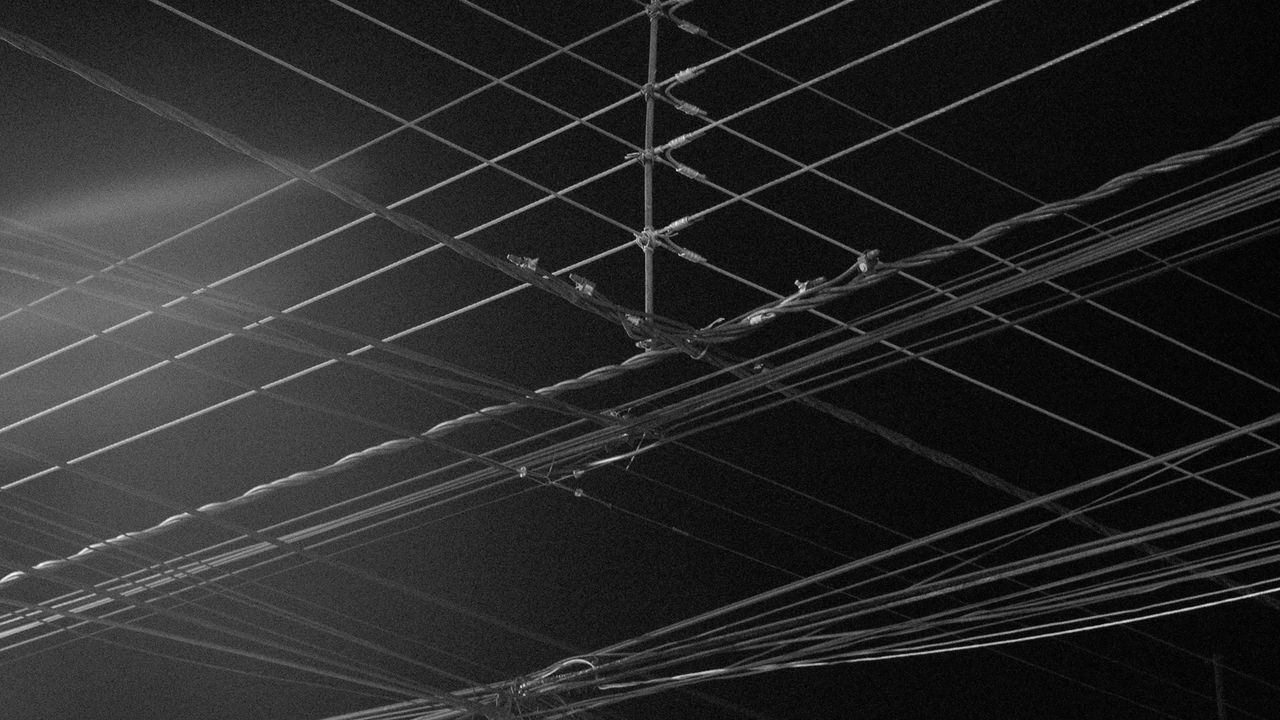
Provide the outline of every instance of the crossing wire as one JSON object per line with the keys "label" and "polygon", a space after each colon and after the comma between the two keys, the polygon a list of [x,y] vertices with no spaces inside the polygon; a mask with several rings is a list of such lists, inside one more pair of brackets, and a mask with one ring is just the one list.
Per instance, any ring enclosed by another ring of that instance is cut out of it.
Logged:
{"label": "crossing wire", "polygon": [[[287,487],[306,483],[343,471],[366,459],[403,450],[418,444],[418,440],[414,438],[403,438],[384,443],[345,457],[327,466],[310,471],[303,471],[256,487],[243,495],[221,503],[211,503],[201,508],[201,512],[219,512],[223,509],[247,502],[254,496]],[[625,363],[605,369],[605,372],[595,371],[573,381],[567,381],[535,392],[547,394],[583,387],[604,378],[614,377],[636,367],[655,362],[661,357],[656,353],[645,353],[634,357],[627,362],[635,361],[629,366]],[[147,530],[127,534],[84,551],[82,557],[114,543],[129,543],[131,537],[142,539],[161,533],[179,523],[190,521],[195,515],[183,513]],[[424,435],[434,432],[441,434],[458,427],[457,421],[447,421],[428,431]],[[12,574],[0,582],[9,582],[19,579],[20,575]],[[463,418],[481,418],[486,414],[482,411]],[[50,561],[51,565],[74,561],[69,559],[60,561]],[[516,409],[513,404],[507,408]],[[509,472],[514,468],[506,467]],[[1021,281],[1026,278],[1014,278]]]}

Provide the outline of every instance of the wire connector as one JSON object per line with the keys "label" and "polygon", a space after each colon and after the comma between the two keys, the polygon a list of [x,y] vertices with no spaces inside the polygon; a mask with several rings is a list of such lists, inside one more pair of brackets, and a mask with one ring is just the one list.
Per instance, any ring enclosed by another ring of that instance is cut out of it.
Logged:
{"label": "wire connector", "polygon": [[762,324],[776,317],[777,314],[773,312],[759,312],[748,317],[748,324],[754,326]]}

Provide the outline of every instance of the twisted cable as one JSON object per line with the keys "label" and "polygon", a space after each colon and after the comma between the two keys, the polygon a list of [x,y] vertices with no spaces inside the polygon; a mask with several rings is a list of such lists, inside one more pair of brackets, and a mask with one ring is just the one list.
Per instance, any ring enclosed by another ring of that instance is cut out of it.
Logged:
{"label": "twisted cable", "polygon": [[859,290],[884,280],[906,269],[929,265],[990,242],[1024,226],[1063,216],[1091,203],[1116,194],[1146,178],[1183,169],[1251,143],[1280,127],[1280,115],[1251,125],[1219,142],[1204,148],[1183,152],[1113,178],[1093,190],[1069,199],[1057,201],[988,226],[959,242],[936,247],[899,260],[878,263],[877,251],[868,251],[856,264],[834,279],[800,283],[796,293],[753,309],[729,321],[699,331],[688,341],[695,347],[726,343],[739,339],[783,314],[809,311],[845,297]]}
{"label": "twisted cable", "polygon": [[[87,546],[71,555],[37,563],[29,570],[16,570],[0,578],[0,589],[35,573],[59,570],[109,549],[130,546],[153,538],[194,520],[200,515],[218,514],[255,501],[262,497],[289,488],[299,487],[349,470],[369,460],[402,452],[440,438],[463,427],[511,414],[528,406],[527,402],[510,402],[502,405],[490,406],[437,424],[416,436],[393,439],[349,454],[321,467],[301,471],[255,486],[235,497],[199,506],[196,511],[179,513],[145,529],[124,533]],[[546,398],[603,383],[631,371],[648,367],[676,353],[674,349],[639,353],[619,363],[596,368],[581,375],[534,391],[535,395]]]}

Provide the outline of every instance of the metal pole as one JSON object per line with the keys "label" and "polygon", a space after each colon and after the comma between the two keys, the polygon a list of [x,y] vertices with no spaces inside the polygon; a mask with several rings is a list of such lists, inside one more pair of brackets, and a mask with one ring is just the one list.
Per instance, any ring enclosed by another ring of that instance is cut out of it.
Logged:
{"label": "metal pole", "polygon": [[657,43],[661,0],[651,0],[647,7],[649,19],[649,39],[647,81],[645,87],[645,126],[644,149],[641,156],[644,174],[644,223],[642,248],[644,255],[644,310],[651,315],[654,311],[654,206],[653,189],[655,89],[657,69]]}

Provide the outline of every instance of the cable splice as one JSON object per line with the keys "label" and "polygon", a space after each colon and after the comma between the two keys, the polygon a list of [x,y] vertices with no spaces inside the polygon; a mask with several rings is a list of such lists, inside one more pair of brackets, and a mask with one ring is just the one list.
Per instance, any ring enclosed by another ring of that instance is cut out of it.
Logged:
{"label": "cable splice", "polygon": [[677,0],[665,13],[670,20],[680,29],[687,33],[695,35],[706,35],[705,30],[690,22],[676,16],[676,11],[694,0]]}

